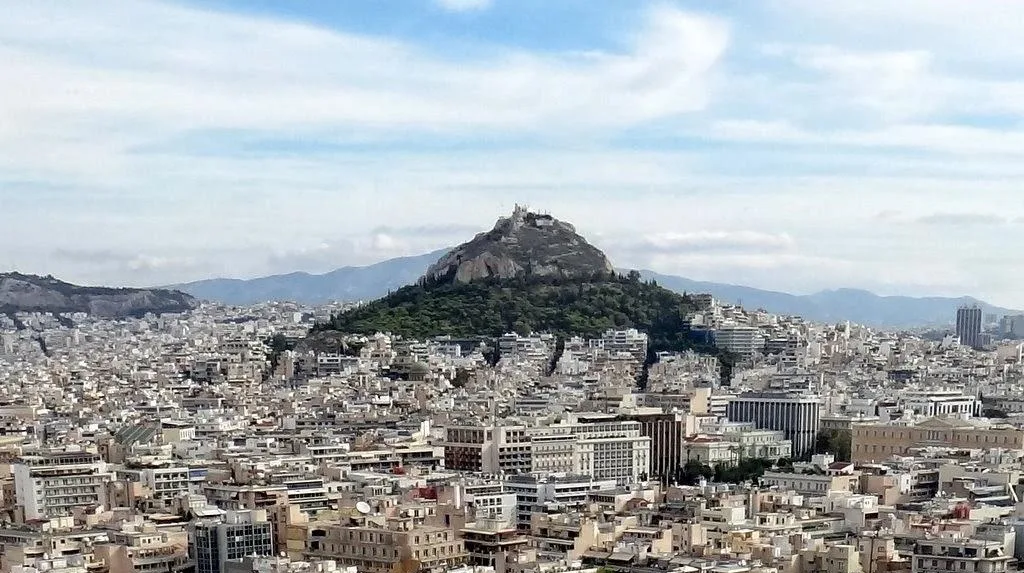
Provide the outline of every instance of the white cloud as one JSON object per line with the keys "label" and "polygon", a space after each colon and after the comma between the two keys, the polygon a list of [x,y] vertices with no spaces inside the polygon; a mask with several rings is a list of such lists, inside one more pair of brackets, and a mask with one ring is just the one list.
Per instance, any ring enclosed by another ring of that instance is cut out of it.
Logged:
{"label": "white cloud", "polygon": [[359,133],[458,132],[481,129],[558,133],[619,127],[705,109],[710,96],[712,73],[728,43],[729,31],[721,21],[661,6],[652,10],[629,51],[537,55],[513,50],[484,58],[435,56],[412,44],[333,31],[302,24],[176,7],[152,2],[116,2],[101,11],[50,2],[10,4],[0,26],[0,81],[7,87],[0,95],[5,118],[0,131],[0,168],[30,174],[54,171],[101,180],[115,179],[131,168],[126,151],[195,130],[273,130]]}
{"label": "white cloud", "polygon": [[435,0],[437,5],[446,10],[457,12],[476,11],[487,9],[492,5],[493,0]]}
{"label": "white cloud", "polygon": [[[845,285],[1001,297],[1008,304],[1018,297],[1020,273],[999,261],[980,268],[978,251],[995,250],[1007,261],[1024,256],[1024,249],[974,224],[969,242],[919,221],[938,214],[998,213],[1010,222],[1024,216],[1017,197],[1024,174],[1024,81],[1013,70],[1024,53],[1018,34],[1024,3],[993,0],[983,10],[958,0],[829,2],[770,0],[780,16],[768,29],[736,9],[732,22],[655,3],[636,28],[604,31],[618,48],[557,52],[490,45],[453,54],[436,45],[149,1],[110,0],[102,9],[43,0],[6,3],[0,31],[0,176],[23,187],[3,187],[0,265],[103,282],[166,283],[212,275],[247,276],[300,269],[320,271],[430,250],[464,240],[522,201],[571,221],[620,265],[640,265],[696,278],[806,291]],[[77,259],[53,252],[74,245]]]}
{"label": "white cloud", "polygon": [[734,141],[785,143],[805,145],[820,145],[824,144],[877,149],[882,148],[898,148],[968,156],[972,155],[1018,157],[1024,154],[1024,131],[1012,129],[991,129],[951,124],[898,124],[863,130],[840,129],[836,130],[820,129],[812,131],[781,120],[766,121],[756,120],[723,120],[712,123],[709,133],[714,137]]}
{"label": "white cloud", "polygon": [[977,3],[958,0],[903,0],[896,2],[885,0],[860,0],[855,2],[807,0],[772,0],[771,7],[780,14],[799,14],[812,25],[805,28],[809,35],[819,35],[843,41],[859,40],[882,46],[933,45],[950,63],[981,62],[990,65],[994,62],[1016,63],[1024,53],[1024,46],[1020,41],[1020,24],[1024,19],[1024,4],[1016,0],[985,0],[982,10]]}
{"label": "white cloud", "polygon": [[624,246],[629,250],[645,253],[731,252],[752,253],[786,250],[796,246],[793,238],[786,233],[777,234],[746,230],[734,231],[702,230],[683,232],[665,232],[642,235],[638,240],[627,240]]}

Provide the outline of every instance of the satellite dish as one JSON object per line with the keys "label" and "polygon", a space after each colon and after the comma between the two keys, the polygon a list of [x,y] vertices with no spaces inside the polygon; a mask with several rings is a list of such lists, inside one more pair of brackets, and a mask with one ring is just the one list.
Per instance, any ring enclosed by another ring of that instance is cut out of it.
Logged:
{"label": "satellite dish", "polygon": [[356,509],[360,514],[367,515],[371,513],[371,507],[366,501],[361,501],[356,504]]}

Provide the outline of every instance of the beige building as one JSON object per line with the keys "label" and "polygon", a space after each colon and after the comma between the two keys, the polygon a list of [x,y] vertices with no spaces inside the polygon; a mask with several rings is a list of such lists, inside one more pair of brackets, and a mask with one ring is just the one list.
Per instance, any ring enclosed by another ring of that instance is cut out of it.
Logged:
{"label": "beige building", "polygon": [[366,573],[439,573],[466,563],[468,558],[464,542],[453,529],[423,525],[416,525],[407,520],[387,519],[381,516],[350,519],[347,523],[311,522],[289,526],[289,542],[299,536],[303,538],[302,556],[307,559],[330,559],[342,566],[353,566]]}
{"label": "beige building", "polygon": [[860,478],[859,474],[829,474],[817,475],[787,472],[769,472],[764,474],[760,480],[761,487],[776,487],[785,491],[793,491],[803,494],[822,496],[834,491],[856,492],[859,486]]}
{"label": "beige building", "polygon": [[831,546],[809,549],[800,552],[800,573],[862,573],[862,569],[858,548],[852,545],[829,545]]}
{"label": "beige building", "polygon": [[911,449],[930,446],[972,449],[990,449],[999,448],[1018,451],[1024,448],[1024,430],[1008,425],[979,425],[973,422],[951,419],[931,418],[915,425],[870,424],[855,425],[852,431],[851,452],[854,462],[885,461],[895,455],[907,455]]}
{"label": "beige building", "polygon": [[949,571],[969,571],[983,573],[995,573],[1007,571],[1013,556],[1006,553],[1004,545],[997,541],[970,539],[958,539],[935,538],[931,539],[920,539],[915,542],[912,565],[913,573]]}
{"label": "beige building", "polygon": [[495,567],[502,568],[508,553],[525,549],[529,542],[529,538],[520,533],[514,523],[491,519],[479,519],[475,522],[467,524],[459,530],[459,535],[463,540],[469,559],[469,563],[474,566]]}
{"label": "beige building", "polygon": [[151,524],[145,525],[127,525],[119,532],[109,533],[110,542],[96,545],[94,549],[95,560],[106,564],[110,573],[146,573],[154,571],[169,572],[192,570],[188,552],[188,534],[182,529],[171,531],[159,531]]}

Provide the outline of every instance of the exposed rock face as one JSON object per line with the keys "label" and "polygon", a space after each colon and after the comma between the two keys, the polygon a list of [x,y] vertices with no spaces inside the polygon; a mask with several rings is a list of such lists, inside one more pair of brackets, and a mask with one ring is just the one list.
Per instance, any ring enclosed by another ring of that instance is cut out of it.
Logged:
{"label": "exposed rock face", "polygon": [[439,260],[426,271],[425,278],[434,281],[451,281],[465,283],[488,278],[508,279],[524,276],[535,276],[565,278],[589,277],[597,273],[612,273],[614,269],[606,255],[577,234],[573,226],[547,215],[532,213],[518,206],[510,217],[501,217],[491,231],[479,234],[472,240],[457,247]]}
{"label": "exposed rock face", "polygon": [[0,273],[0,313],[27,312],[69,313],[82,312],[104,318],[118,318],[130,316],[141,316],[147,313],[180,313],[196,308],[198,304],[196,299],[182,292],[159,289],[142,289],[85,287],[69,284],[50,277],[42,277],[17,273]]}

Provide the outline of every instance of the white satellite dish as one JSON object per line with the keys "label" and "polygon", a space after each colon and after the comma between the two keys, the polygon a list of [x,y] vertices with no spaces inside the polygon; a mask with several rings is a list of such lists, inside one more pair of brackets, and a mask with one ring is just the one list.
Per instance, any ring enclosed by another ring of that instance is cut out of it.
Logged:
{"label": "white satellite dish", "polygon": [[366,501],[361,501],[356,504],[356,510],[361,514],[366,515],[370,514],[372,510],[370,505]]}

